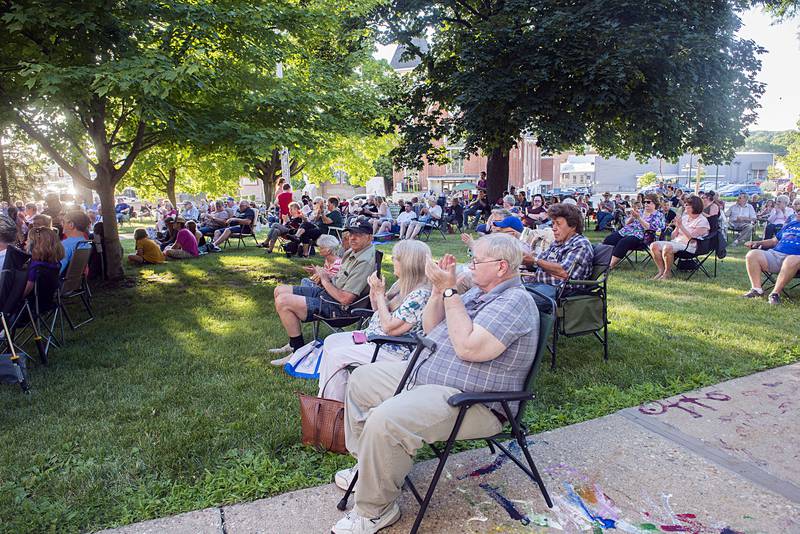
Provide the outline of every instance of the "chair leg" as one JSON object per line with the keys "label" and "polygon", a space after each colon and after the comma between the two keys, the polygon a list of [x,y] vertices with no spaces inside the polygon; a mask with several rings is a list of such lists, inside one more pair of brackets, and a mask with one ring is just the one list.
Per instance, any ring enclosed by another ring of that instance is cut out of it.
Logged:
{"label": "chair leg", "polygon": [[556,367],[556,356],[558,336],[559,321],[556,316],[554,323],[552,339],[551,360],[551,370],[554,370]]}
{"label": "chair leg", "polygon": [[537,469],[528,448],[527,441],[525,435],[522,431],[518,422],[512,415],[507,401],[503,401],[502,404],[507,417],[512,427],[512,430],[519,446],[522,451],[529,466],[534,480],[538,485],[548,507],[552,508],[553,504],[542,478]]}
{"label": "chair leg", "polygon": [[416,534],[429,504],[439,479],[443,471],[444,467],[461,426],[467,410],[470,406],[462,406],[457,417],[454,427],[447,441],[440,460],[435,471],[414,523],[411,530],[411,534]]}
{"label": "chair leg", "polygon": [[345,510],[350,496],[353,492],[358,479],[358,472],[357,470],[351,481],[351,482],[344,495],[337,505],[337,509],[341,511]]}

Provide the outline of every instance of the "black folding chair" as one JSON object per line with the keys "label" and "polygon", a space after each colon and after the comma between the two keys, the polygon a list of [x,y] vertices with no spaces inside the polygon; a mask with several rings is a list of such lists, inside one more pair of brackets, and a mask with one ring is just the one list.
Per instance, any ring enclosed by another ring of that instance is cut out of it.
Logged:
{"label": "black folding chair", "polygon": [[[633,268],[637,265],[646,265],[652,258],[648,245],[642,243],[637,246],[629,250],[623,259],[629,263]],[[642,253],[643,257],[641,261],[639,259],[639,254]],[[633,259],[631,258],[633,255]]]}
{"label": "black folding chair", "polygon": [[[346,306],[342,305],[336,301],[322,297],[320,297],[322,301],[336,308],[338,312],[332,317],[325,317],[318,314],[314,314],[313,319],[313,339],[319,339],[319,333],[322,323],[326,326],[333,332],[340,332],[345,328],[355,324],[358,329],[362,328],[365,321],[371,317],[373,313],[369,296],[369,288],[367,287],[357,300]],[[380,273],[382,269],[382,262],[384,253],[379,250],[375,250],[375,257],[376,271]]]}
{"label": "black folding chair", "polygon": [[[443,448],[432,444],[428,444],[439,460],[433,476],[424,497],[420,495],[412,481],[406,476],[405,483],[419,504],[420,508],[410,532],[414,534],[418,531],[437,484],[453,447],[467,411],[474,405],[483,404],[500,403],[503,409],[504,416],[510,427],[510,432],[502,432],[484,439],[493,455],[497,449],[512,461],[536,483],[548,507],[553,507],[552,501],[529,451],[527,439],[529,431],[523,420],[526,404],[534,398],[533,385],[547,344],[548,332],[554,327],[556,303],[547,296],[539,294],[542,300],[539,305],[539,336],[536,353],[525,379],[523,389],[519,391],[507,392],[485,392],[479,393],[465,392],[454,395],[448,399],[448,404],[460,409],[455,424]],[[378,344],[376,355],[381,345],[387,343],[411,345],[417,346],[410,358],[405,372],[394,394],[399,394],[404,388],[423,350],[435,352],[436,344],[425,337],[418,337],[412,341],[407,336],[399,337],[378,336],[369,338],[372,342]],[[340,510],[344,510],[357,482],[358,473],[356,472],[345,494],[336,506]],[[514,438],[523,454],[525,463],[514,455],[500,442]],[[518,402],[517,412],[513,413],[510,404]]]}
{"label": "black folding chair", "polygon": [[14,268],[0,270],[0,331],[2,335],[0,342],[0,384],[18,384],[23,392],[28,392],[30,388],[27,373],[27,361],[32,359],[23,351],[19,351],[15,346],[13,329],[9,324],[11,320],[20,314],[24,306],[23,292],[27,281],[27,272],[21,265],[13,265]]}
{"label": "black folding chair", "polygon": [[[774,287],[777,277],[777,273],[762,272],[762,288],[765,292]],[[798,271],[791,281],[784,287],[781,293],[788,298],[791,298],[788,292],[800,287],[800,271]]]}
{"label": "black folding chair", "polygon": [[255,223],[248,226],[248,231],[236,232],[232,232],[228,238],[223,244],[223,248],[227,248],[228,244],[231,239],[237,239],[237,250],[243,245],[247,249],[246,239],[252,237],[252,238],[258,247],[259,243],[255,231]]}
{"label": "black folding chair", "polygon": [[[673,272],[679,271],[688,273],[686,280],[691,279],[693,275],[699,271],[703,272],[708,278],[716,278],[717,274],[717,250],[719,242],[719,231],[715,230],[702,237],[690,239],[685,248],[675,252],[675,264],[673,267]],[[705,262],[713,256],[713,276],[706,267]],[[695,252],[690,252],[688,248],[693,241],[696,245]]]}
{"label": "black folding chair", "polygon": [[434,230],[438,230],[439,232],[446,241],[447,238],[444,230],[446,223],[443,215],[443,217],[437,220],[426,223],[424,225],[420,232],[420,239],[424,238],[426,241],[430,239],[431,234]]}
{"label": "black folding chair", "polygon": [[50,346],[60,347],[63,345],[63,328],[60,340],[56,333],[56,325],[58,314],[57,292],[59,291],[60,277],[58,270],[38,265],[33,291],[24,301],[20,310],[13,318],[10,325],[15,345],[22,347],[33,338],[41,365],[48,365]]}
{"label": "black folding chair", "polygon": [[[637,246],[629,250],[622,261],[626,261],[633,267],[640,264],[645,265],[652,260],[648,242],[649,244],[658,239],[655,231],[645,231],[645,240],[640,242]],[[643,258],[641,262],[639,261],[639,253],[643,253]]]}
{"label": "black folding chair", "polygon": [[[85,273],[92,250],[90,246],[80,248],[81,244],[79,243],[62,279],[60,288],[57,294],[58,313],[63,314],[61,320],[61,331],[63,340],[63,318],[66,318],[71,329],[75,330],[94,320],[90,299],[91,295]],[[76,324],[67,310],[67,301],[79,299],[82,303],[88,318]]]}

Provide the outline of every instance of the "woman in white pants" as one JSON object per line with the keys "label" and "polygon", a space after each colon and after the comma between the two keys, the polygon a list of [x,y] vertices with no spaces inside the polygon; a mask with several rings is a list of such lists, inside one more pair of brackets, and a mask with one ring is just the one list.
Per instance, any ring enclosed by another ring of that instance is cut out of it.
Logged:
{"label": "woman in white pants", "polygon": [[[375,311],[366,329],[362,331],[335,333],[325,338],[321,360],[319,384],[319,397],[344,401],[349,373],[345,368],[351,365],[370,364],[376,345],[363,341],[368,335],[381,335],[398,336],[421,331],[422,314],[430,294],[430,287],[425,274],[425,266],[431,259],[431,253],[427,244],[417,241],[403,241],[396,244],[392,251],[392,263],[397,280],[387,292],[384,281],[373,273],[368,280],[370,287],[370,300]],[[411,349],[398,345],[386,344],[381,349],[377,358],[400,360],[408,357]]]}

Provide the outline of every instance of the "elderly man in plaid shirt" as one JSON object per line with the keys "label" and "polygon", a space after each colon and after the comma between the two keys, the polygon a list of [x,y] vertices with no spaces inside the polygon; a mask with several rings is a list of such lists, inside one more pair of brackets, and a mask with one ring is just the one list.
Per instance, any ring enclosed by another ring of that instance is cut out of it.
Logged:
{"label": "elderly man in plaid shirt", "polygon": [[[382,361],[359,367],[352,373],[345,399],[345,432],[347,449],[358,459],[357,466],[336,473],[336,485],[345,490],[358,468],[354,509],[333,527],[334,534],[374,533],[396,522],[401,515],[397,502],[405,477],[411,470],[415,453],[423,444],[446,440],[454,426],[459,410],[446,402],[452,395],[462,392],[507,391],[520,390],[535,356],[539,333],[538,310],[532,298],[521,283],[518,271],[522,258],[519,240],[503,234],[490,234],[472,243],[473,257],[470,265],[474,287],[461,296],[456,289],[456,263],[453,255],[447,255],[437,264],[433,262],[427,265],[426,272],[432,284],[432,294],[423,313],[423,327],[426,334],[437,346],[437,351],[419,361],[405,390],[393,396],[406,368],[406,362]],[[494,435],[502,429],[504,419],[498,413],[499,405],[475,405],[465,414],[458,439],[474,439]]]}
{"label": "elderly man in plaid shirt", "polygon": [[579,209],[571,205],[561,203],[551,206],[548,210],[548,216],[553,223],[554,242],[545,250],[537,255],[524,255],[523,264],[530,269],[537,269],[534,273],[523,277],[526,286],[551,297],[555,298],[561,283],[569,278],[577,280],[585,279],[591,274],[593,265],[593,249],[589,240],[583,234],[583,218]]}

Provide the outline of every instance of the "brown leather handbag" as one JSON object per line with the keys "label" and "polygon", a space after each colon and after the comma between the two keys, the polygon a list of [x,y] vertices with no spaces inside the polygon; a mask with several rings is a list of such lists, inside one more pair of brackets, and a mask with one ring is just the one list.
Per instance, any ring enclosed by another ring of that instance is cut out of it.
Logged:
{"label": "brown leather handbag", "polygon": [[344,417],[344,404],[340,401],[298,393],[300,403],[302,438],[302,443],[318,449],[331,451],[340,454],[348,454],[345,444]]}

